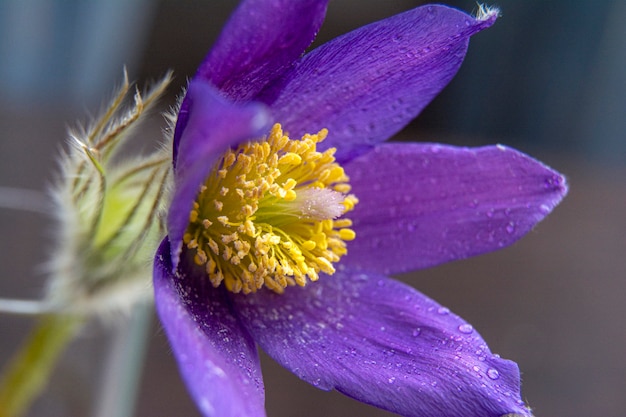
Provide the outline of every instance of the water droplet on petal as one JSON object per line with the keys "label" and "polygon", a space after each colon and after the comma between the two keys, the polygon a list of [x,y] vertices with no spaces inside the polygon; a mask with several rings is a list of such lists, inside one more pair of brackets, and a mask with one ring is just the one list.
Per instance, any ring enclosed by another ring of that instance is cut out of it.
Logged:
{"label": "water droplet on petal", "polygon": [[394,383],[396,379],[395,377],[390,377],[388,380],[389,383]]}
{"label": "water droplet on petal", "polygon": [[437,309],[438,314],[442,315],[446,315],[450,313],[450,310],[446,307],[439,307],[438,311]]}
{"label": "water droplet on petal", "polygon": [[420,336],[421,332],[421,329],[419,328],[413,330],[412,335],[413,337],[417,337]]}
{"label": "water droplet on petal", "polygon": [[499,373],[496,369],[492,368],[491,368],[487,370],[487,375],[490,379],[495,380],[496,380],[500,377]]}
{"label": "water droplet on petal", "polygon": [[544,185],[546,190],[547,189],[555,189],[559,187],[561,183],[561,178],[557,176],[553,176],[551,177],[546,179]]}
{"label": "water droplet on petal", "polygon": [[473,326],[470,324],[466,323],[458,326],[458,330],[462,333],[467,334],[469,334],[473,332]]}
{"label": "water droplet on petal", "polygon": [[509,222],[506,227],[506,229],[507,233],[512,234],[515,232],[515,223],[513,222]]}

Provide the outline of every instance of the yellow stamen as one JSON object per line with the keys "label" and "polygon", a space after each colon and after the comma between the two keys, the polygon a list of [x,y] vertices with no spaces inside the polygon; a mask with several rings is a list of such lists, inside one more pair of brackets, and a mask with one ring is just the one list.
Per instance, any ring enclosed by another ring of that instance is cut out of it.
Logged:
{"label": "yellow stamen", "polygon": [[332,275],[335,271],[334,263],[347,253],[346,242],[356,238],[349,219],[339,218],[352,209],[359,201],[350,192],[349,180],[341,166],[334,159],[335,148],[320,152],[315,147],[328,135],[325,129],[314,135],[306,135],[299,140],[292,140],[284,134],[280,125],[276,123],[267,138],[261,141],[247,143],[226,152],[216,164],[206,182],[202,185],[189,217],[190,222],[183,239],[196,264],[203,266],[213,287],[223,283],[229,291],[251,293],[265,286],[278,293],[282,293],[285,287],[292,285],[304,286],[308,280],[317,281],[320,272]]}

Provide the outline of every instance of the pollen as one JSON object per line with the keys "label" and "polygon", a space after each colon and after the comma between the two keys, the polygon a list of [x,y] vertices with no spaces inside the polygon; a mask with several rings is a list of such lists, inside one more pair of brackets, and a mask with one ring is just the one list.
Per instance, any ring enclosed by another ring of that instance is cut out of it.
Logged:
{"label": "pollen", "polygon": [[356,237],[351,220],[344,217],[359,201],[350,191],[349,179],[334,157],[335,148],[319,152],[316,145],[326,138],[327,130],[305,135],[300,140],[291,140],[283,131],[280,124],[275,124],[266,139],[250,142],[229,150],[218,160],[205,183],[201,186],[189,218],[190,223],[183,239],[195,264],[202,267],[212,285],[216,287],[223,283],[230,292],[253,293],[264,286],[280,294],[286,287],[295,285],[304,286],[309,281],[316,281],[321,273],[332,275],[335,271],[335,265],[347,252],[347,243]]}

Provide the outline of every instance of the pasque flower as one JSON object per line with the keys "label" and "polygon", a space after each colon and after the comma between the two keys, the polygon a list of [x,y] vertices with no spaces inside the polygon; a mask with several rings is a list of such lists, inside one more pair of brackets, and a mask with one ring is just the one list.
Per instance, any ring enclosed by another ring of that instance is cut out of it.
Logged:
{"label": "pasque flower", "polygon": [[455,74],[466,53],[470,36],[494,24],[497,12],[482,7],[476,17],[442,6],[420,7],[361,28],[302,55],[323,21],[327,0],[247,0],[239,6],[189,86],[179,112],[174,135],[174,187],[167,219],[168,235],[156,254],[154,281],[158,313],[191,394],[205,416],[264,416],[264,391],[256,345],[297,376],[324,390],[335,389],[359,400],[405,416],[474,416],[531,415],[521,398],[518,365],[494,355],[470,324],[414,289],[387,276],[492,251],[513,243],[546,216],[567,193],[563,176],[511,148],[492,146],[474,149],[422,143],[382,143],[412,120]]}

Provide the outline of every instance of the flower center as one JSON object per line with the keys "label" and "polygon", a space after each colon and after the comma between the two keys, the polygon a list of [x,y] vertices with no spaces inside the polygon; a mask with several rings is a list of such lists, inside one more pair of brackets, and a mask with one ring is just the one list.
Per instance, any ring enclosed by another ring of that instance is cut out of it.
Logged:
{"label": "flower center", "polygon": [[226,152],[218,161],[200,191],[190,215],[190,224],[184,236],[184,242],[194,255],[194,262],[204,268],[213,286],[217,287],[223,281],[227,289],[233,292],[253,293],[264,285],[279,294],[289,285],[305,285],[307,280],[316,281],[320,272],[331,274],[335,273],[334,263],[347,253],[346,242],[355,238],[351,220],[339,217],[352,209],[358,201],[355,196],[348,194],[350,190],[349,179],[334,158],[335,148],[318,153],[315,146],[328,135],[325,129],[314,135],[305,135],[299,140],[293,140],[283,134],[280,124],[275,124],[266,140],[247,143]]}

